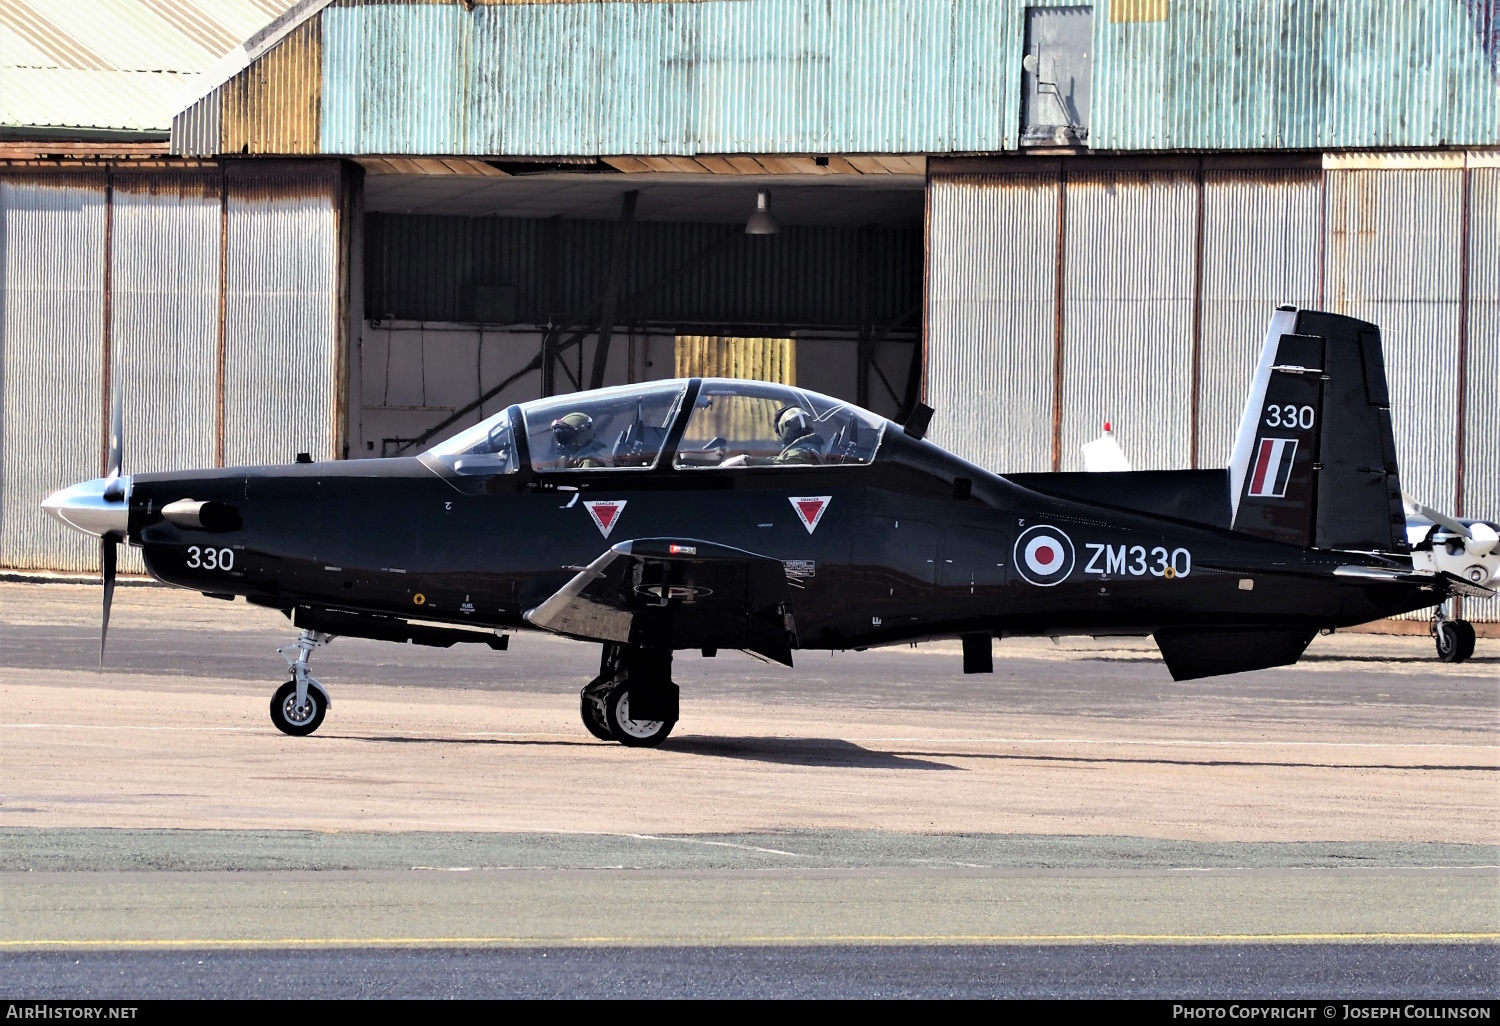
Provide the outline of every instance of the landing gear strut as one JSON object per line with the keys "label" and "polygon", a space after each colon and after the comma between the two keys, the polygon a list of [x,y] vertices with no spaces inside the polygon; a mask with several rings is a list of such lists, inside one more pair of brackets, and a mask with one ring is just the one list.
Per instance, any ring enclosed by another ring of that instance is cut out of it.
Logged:
{"label": "landing gear strut", "polygon": [[1430,630],[1435,640],[1438,657],[1442,662],[1459,663],[1471,657],[1475,649],[1476,631],[1469,621],[1450,617],[1451,599],[1436,609]]}
{"label": "landing gear strut", "polygon": [[678,688],[670,679],[671,652],[645,649],[607,642],[602,652],[600,675],[583,688],[580,695],[581,719],[590,733],[601,740],[613,740],[632,747],[655,747],[667,738],[678,720]]}
{"label": "landing gear strut", "polygon": [[287,662],[294,677],[277,689],[270,702],[270,714],[273,724],[284,733],[294,736],[306,736],[316,731],[323,721],[330,703],[326,689],[309,671],[310,652],[332,641],[334,636],[312,630],[304,630],[295,645],[277,650]]}

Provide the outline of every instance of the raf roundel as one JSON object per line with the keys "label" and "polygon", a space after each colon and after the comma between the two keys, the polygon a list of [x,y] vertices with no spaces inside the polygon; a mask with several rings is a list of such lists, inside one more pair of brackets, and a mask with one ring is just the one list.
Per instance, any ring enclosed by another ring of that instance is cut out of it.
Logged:
{"label": "raf roundel", "polygon": [[1018,538],[1013,551],[1015,567],[1020,576],[1031,584],[1044,587],[1058,584],[1067,578],[1074,567],[1075,555],[1072,541],[1064,532],[1050,525],[1037,525],[1023,531]]}

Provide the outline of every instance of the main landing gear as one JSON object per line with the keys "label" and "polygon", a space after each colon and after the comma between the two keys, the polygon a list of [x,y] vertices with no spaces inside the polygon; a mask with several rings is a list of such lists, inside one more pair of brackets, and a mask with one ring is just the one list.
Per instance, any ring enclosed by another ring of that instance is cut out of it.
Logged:
{"label": "main landing gear", "polygon": [[616,741],[630,747],[653,747],[662,743],[670,734],[678,719],[678,688],[670,679],[671,654],[669,650],[646,649],[614,643],[605,643],[601,659],[600,675],[582,689],[580,695],[581,717],[586,730],[601,740]]}
{"label": "main landing gear", "polygon": [[329,643],[334,636],[313,630],[304,630],[295,645],[277,650],[287,662],[294,677],[275,691],[270,704],[270,714],[273,724],[284,733],[294,736],[306,736],[316,731],[323,721],[330,703],[326,688],[309,673],[309,662],[312,651]]}
{"label": "main landing gear", "polygon": [[1465,661],[1473,655],[1476,642],[1476,631],[1469,621],[1450,617],[1451,599],[1437,609],[1432,620],[1431,631],[1435,641],[1438,657],[1442,662],[1457,663]]}

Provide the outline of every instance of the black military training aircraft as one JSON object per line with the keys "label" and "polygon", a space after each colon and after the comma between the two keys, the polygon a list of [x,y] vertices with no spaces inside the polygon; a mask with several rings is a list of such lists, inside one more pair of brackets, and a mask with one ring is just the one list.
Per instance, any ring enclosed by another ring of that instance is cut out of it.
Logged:
{"label": "black military training aircraft", "polygon": [[679,720],[678,689],[670,677],[674,651],[738,649],[790,666],[797,649],[858,649],[937,637],[961,637],[964,673],[992,670],[992,639],[1013,635],[1153,635],[1174,678],[1187,679],[1295,663],[1316,633],[1435,605],[1455,594],[1492,595],[1483,584],[1415,560],[1402,510],[1379,329],[1348,317],[1282,307],[1273,315],[1229,469],[995,475],[922,438],[932,411],[923,407],[902,427],[841,401],[780,384],[711,378],[661,381],[546,398],[510,407],[418,456],[122,476],[117,399],[108,476],[58,491],[43,503],[56,518],[102,539],[105,631],[120,540],[139,547],[151,576],[170,584],[283,610],[302,635],[283,652],[292,674],[271,700],[271,720],[288,735],[316,731],[330,703],[324,686],[309,673],[310,652],[338,635],[442,646],[470,640],[505,649],[509,631],[530,628],[603,645],[600,674],[582,689],[582,722],[596,736],[636,747],[660,744]]}

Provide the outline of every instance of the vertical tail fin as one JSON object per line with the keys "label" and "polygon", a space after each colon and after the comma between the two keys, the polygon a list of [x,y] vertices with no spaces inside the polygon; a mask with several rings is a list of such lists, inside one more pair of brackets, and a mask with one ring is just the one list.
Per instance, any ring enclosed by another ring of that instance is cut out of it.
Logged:
{"label": "vertical tail fin", "polygon": [[1305,547],[1400,552],[1407,548],[1379,330],[1375,325],[1338,315],[1281,307],[1273,314],[1234,448],[1230,470],[1233,529]]}

